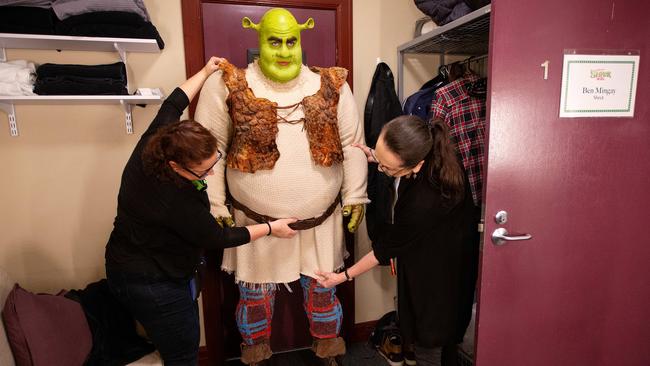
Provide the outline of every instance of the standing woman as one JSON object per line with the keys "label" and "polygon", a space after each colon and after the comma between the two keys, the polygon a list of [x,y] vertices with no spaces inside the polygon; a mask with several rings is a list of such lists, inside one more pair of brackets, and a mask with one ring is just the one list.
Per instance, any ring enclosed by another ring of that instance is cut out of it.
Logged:
{"label": "standing woman", "polygon": [[[430,126],[417,116],[399,116],[383,127],[374,150],[360,145],[370,162],[377,163],[380,171],[393,178],[393,188],[390,193],[392,207],[386,207],[392,219],[380,227],[372,246],[373,250],[350,268],[340,273],[319,273],[321,286],[329,287],[354,278],[379,264],[386,265],[396,263],[398,287],[398,312],[403,345],[415,345],[415,359],[418,365],[441,365],[441,350],[455,351],[455,345],[461,342],[471,313],[471,301],[474,289],[478,250],[471,232],[476,231],[473,202],[453,145],[450,141],[445,123],[437,120]],[[457,357],[453,351],[448,357]]]}
{"label": "standing woman", "polygon": [[166,365],[197,365],[199,343],[198,288],[195,279],[204,249],[218,249],[239,246],[266,235],[287,238],[296,234],[288,225],[295,219],[282,219],[271,222],[243,227],[221,227],[211,214],[204,178],[213,173],[213,166],[218,163],[223,154],[217,150],[217,140],[208,130],[193,120],[179,121],[180,116],[206,80],[217,68],[220,59],[212,57],[203,69],[175,89],[163,103],[157,115],[137,144],[123,172],[118,199],[117,214],[105,253],[107,278],[111,291],[143,326],[147,334],[159,351]]}

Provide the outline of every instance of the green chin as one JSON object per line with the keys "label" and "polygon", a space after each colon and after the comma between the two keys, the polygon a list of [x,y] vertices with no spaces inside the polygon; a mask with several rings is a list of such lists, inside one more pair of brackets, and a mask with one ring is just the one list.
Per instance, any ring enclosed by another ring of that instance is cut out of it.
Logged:
{"label": "green chin", "polygon": [[283,67],[279,66],[274,62],[265,62],[264,60],[260,60],[259,64],[261,69],[265,76],[272,80],[276,82],[284,83],[292,80],[296,78],[299,74],[301,70],[301,65],[295,62]]}

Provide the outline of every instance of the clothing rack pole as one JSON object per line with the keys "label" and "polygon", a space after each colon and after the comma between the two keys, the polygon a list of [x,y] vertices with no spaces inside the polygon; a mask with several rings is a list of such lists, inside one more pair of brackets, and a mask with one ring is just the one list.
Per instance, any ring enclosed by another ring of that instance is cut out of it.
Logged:
{"label": "clothing rack pole", "polygon": [[481,60],[486,59],[488,56],[488,54],[483,54],[485,55],[477,56],[471,56],[468,58],[462,61],[459,62],[462,64],[467,64],[473,62],[477,62]]}

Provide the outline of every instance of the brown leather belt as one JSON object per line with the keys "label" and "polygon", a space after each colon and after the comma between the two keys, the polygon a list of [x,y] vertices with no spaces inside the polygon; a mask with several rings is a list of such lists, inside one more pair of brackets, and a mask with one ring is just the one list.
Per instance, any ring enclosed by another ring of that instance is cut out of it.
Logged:
{"label": "brown leather belt", "polygon": [[[340,197],[337,197],[335,201],[330,205],[324,213],[320,216],[296,221],[295,223],[289,224],[289,227],[295,230],[305,230],[313,228],[323,223],[334,211],[340,202]],[[230,195],[228,195],[228,198],[233,207],[243,212],[249,218],[259,223],[269,222],[277,220],[277,218],[257,213],[246,206],[239,202]]]}

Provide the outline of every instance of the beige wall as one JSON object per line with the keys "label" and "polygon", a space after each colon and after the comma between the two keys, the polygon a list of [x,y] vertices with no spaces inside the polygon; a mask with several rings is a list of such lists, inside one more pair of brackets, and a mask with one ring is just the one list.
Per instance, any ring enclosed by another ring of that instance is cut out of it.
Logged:
{"label": "beige wall", "polygon": [[[16,106],[16,112],[20,133],[18,138],[9,136],[6,115],[0,112],[0,124],[4,127],[0,136],[0,164],[3,168],[0,220],[0,264],[25,287],[37,291],[44,291],[81,286],[104,275],[103,264],[104,247],[115,215],[117,192],[122,169],[138,137],[154,116],[158,106],[134,109],[133,116],[135,127],[134,135],[125,135],[124,114],[119,105],[41,105],[37,106]],[[160,54],[128,53],[129,81],[135,87],[161,87],[166,93],[185,79],[183,43],[179,0],[172,1],[148,0],[146,4],[157,27],[166,43],[166,48]],[[26,59],[38,62],[93,64],[119,62],[118,53],[99,52],[14,50],[8,49],[7,60]]]}
{"label": "beige wall", "polygon": [[[119,105],[72,105],[62,106],[42,105],[38,106],[16,106],[16,112],[20,133],[18,138],[9,137],[6,114],[0,112],[0,165],[2,169],[2,188],[0,195],[0,265],[25,288],[35,291],[51,292],[63,288],[79,288],[104,276],[104,249],[115,215],[117,194],[121,172],[138,138],[153,117],[158,107],[134,108],[133,116],[135,130],[133,135],[125,135],[124,114]],[[180,0],[145,0],[151,16],[167,46],[161,54],[128,53],[129,80],[134,87],[161,87],[167,94],[185,78],[182,26],[180,14]],[[7,49],[7,60],[26,59],[38,62],[93,64],[119,62],[118,53],[98,52],[17,50]]]}
{"label": "beige wall", "polygon": [[[79,288],[104,276],[103,261],[104,247],[112,226],[121,171],[137,139],[157,111],[157,106],[133,109],[134,135],[125,135],[124,114],[119,106],[73,105],[61,106],[44,105],[40,106],[17,106],[16,111],[21,137],[9,137],[6,114],[0,113],[0,163],[3,179],[0,197],[0,265],[25,288],[35,291],[52,292],[62,288]],[[415,20],[422,16],[410,0],[353,0],[354,25],[354,92],[361,114],[378,57],[389,64],[396,75],[396,46],[411,39]],[[161,54],[128,53],[129,80],[133,87],[161,87],[167,94],[185,79],[185,71],[180,0],[144,0],[152,18],[167,45]],[[356,281],[356,322],[374,320],[393,308],[394,282],[384,267],[365,275]],[[118,54],[100,52],[19,50],[9,49],[6,54],[9,60],[26,59],[38,62],[93,64],[117,62]],[[407,93],[414,90],[431,76],[436,58],[409,58],[407,65]],[[369,249],[368,239],[359,241],[358,254],[365,254]]]}

